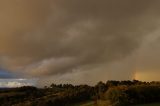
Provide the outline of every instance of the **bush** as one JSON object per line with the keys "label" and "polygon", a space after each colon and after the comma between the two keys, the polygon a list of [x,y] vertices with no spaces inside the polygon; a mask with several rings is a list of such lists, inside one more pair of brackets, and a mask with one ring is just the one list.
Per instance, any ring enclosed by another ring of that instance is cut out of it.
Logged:
{"label": "bush", "polygon": [[117,106],[124,106],[128,104],[128,95],[125,93],[128,88],[125,86],[120,86],[116,87],[113,87],[109,88],[109,89],[105,94],[106,101],[107,99],[112,105]]}

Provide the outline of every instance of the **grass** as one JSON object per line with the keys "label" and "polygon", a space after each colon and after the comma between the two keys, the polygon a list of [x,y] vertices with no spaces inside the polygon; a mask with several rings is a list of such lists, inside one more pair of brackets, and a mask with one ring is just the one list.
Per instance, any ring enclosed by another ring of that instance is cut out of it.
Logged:
{"label": "grass", "polygon": [[97,103],[97,105],[95,105],[95,103],[96,102],[92,101],[87,102],[74,105],[74,106],[109,106],[107,104],[109,103],[106,101],[98,100]]}
{"label": "grass", "polygon": [[90,101],[86,102],[84,102],[77,104],[71,105],[74,106],[93,106],[94,104],[94,102]]}
{"label": "grass", "polygon": [[148,104],[136,105],[134,106],[160,106],[160,103],[151,103],[153,104]]}
{"label": "grass", "polygon": [[[89,101],[89,102],[77,104],[73,106],[95,106],[95,104],[93,101]],[[109,106],[106,104],[109,104],[105,101],[99,100],[98,102],[97,100],[97,105],[96,106]],[[154,103],[150,104],[146,104],[134,105],[135,106],[160,106],[160,103]]]}
{"label": "grass", "polygon": [[78,105],[81,106],[93,106],[95,104],[93,102],[89,102],[84,104]]}

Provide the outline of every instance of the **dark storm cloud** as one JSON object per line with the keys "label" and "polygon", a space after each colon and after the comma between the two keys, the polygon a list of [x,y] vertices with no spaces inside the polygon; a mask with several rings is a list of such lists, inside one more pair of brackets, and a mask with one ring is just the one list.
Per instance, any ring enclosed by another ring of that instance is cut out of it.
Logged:
{"label": "dark storm cloud", "polygon": [[16,77],[15,76],[13,73],[5,71],[0,69],[0,79],[12,78]]}
{"label": "dark storm cloud", "polygon": [[[0,28],[3,30],[0,33],[0,62],[4,68],[12,71],[12,72],[24,74],[25,77],[44,77],[67,74],[66,73],[74,73],[77,69],[79,74],[86,70],[90,73],[96,73],[95,70],[103,70],[101,73],[110,74],[113,79],[118,77],[118,74],[112,75],[110,71],[114,73],[121,73],[123,69],[126,73],[129,73],[118,78],[123,79],[128,79],[128,75],[129,75],[131,79],[134,69],[132,65],[124,66],[123,64],[120,66],[122,69],[116,69],[113,67],[118,67],[116,62],[111,65],[112,62],[123,60],[124,64],[133,59],[132,55],[141,47],[142,42],[147,36],[155,31],[159,26],[159,2],[158,0],[110,0],[51,0],[23,0],[25,1],[18,0],[14,1],[1,1],[0,23],[1,22]],[[104,70],[110,67],[108,71]],[[82,78],[83,74],[78,76]],[[124,59],[127,58],[127,62]]]}

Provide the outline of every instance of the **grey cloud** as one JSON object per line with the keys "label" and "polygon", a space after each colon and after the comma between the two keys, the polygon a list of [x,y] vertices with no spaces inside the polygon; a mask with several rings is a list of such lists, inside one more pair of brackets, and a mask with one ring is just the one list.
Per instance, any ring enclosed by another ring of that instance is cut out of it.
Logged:
{"label": "grey cloud", "polygon": [[[141,46],[144,39],[158,28],[160,15],[158,14],[160,10],[158,5],[160,2],[157,0],[149,1],[151,0],[120,0],[122,1],[114,0],[75,0],[38,0],[33,1],[29,0],[22,1],[18,0],[16,1],[1,1],[2,9],[0,15],[0,20],[1,24],[0,27],[2,30],[0,33],[0,56],[6,58],[1,58],[0,61],[3,67],[16,73],[20,73],[24,74],[24,77],[38,77],[61,75],[72,72],[75,69],[82,71],[87,69],[89,73],[96,72],[91,70],[95,69],[100,70],[105,68],[111,70],[116,73],[124,72],[113,67],[119,67],[113,62],[123,60],[126,58],[131,57],[128,61],[132,61],[132,56]],[[128,68],[130,65],[126,66],[122,64],[120,67],[130,74],[131,78],[134,71],[134,67]],[[108,77],[118,78],[118,74],[115,74]],[[112,71],[105,71],[107,75]],[[121,76],[120,79],[124,77]],[[113,63],[113,65],[109,64]]]}

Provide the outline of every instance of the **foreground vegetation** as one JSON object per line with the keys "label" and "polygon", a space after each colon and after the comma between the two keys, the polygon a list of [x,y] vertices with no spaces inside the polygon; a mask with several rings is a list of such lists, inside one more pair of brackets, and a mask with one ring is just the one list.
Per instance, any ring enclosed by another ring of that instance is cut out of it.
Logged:
{"label": "foreground vegetation", "polygon": [[[75,86],[70,84],[61,84],[57,85],[52,83],[49,87],[45,86],[44,88],[38,88],[29,86],[17,88],[0,89],[0,106],[132,106],[142,106],[136,104],[142,104],[154,103],[159,102],[160,98],[160,82],[143,82],[135,80],[132,81],[108,81],[105,83],[101,82],[97,83],[98,84],[94,86],[82,85]],[[149,106],[151,105],[141,105],[144,106]],[[155,106],[159,106],[158,104],[155,104]],[[151,106],[154,106],[153,104]]]}
{"label": "foreground vegetation", "polygon": [[136,105],[134,106],[160,106],[160,103],[151,103],[153,104],[148,104]]}

